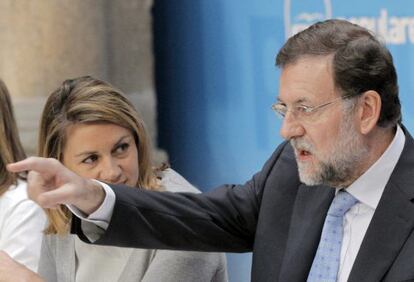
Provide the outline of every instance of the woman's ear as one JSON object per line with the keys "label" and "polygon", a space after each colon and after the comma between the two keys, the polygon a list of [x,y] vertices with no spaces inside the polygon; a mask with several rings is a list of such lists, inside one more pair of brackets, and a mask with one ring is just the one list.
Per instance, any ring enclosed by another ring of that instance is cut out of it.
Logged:
{"label": "woman's ear", "polygon": [[365,135],[370,133],[374,129],[378,122],[380,115],[382,102],[381,104],[381,98],[378,92],[370,90],[363,93],[359,99],[358,104],[358,113],[360,132]]}

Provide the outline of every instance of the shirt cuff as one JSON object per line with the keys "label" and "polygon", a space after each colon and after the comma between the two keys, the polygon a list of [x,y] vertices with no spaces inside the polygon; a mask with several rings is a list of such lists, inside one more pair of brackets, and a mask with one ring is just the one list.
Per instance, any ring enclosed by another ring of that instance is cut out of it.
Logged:
{"label": "shirt cuff", "polygon": [[73,205],[66,205],[72,213],[79,218],[84,221],[90,222],[106,230],[108,228],[110,220],[112,216],[116,198],[114,193],[110,186],[105,183],[92,179],[96,182],[102,186],[105,192],[105,196],[104,200],[99,208],[94,212],[88,216],[81,211]]}

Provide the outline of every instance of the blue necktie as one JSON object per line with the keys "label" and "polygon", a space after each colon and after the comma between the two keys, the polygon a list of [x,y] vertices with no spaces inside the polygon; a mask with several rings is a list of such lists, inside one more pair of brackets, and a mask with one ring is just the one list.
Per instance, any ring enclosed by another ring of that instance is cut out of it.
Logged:
{"label": "blue necktie", "polygon": [[341,247],[343,234],[343,215],[358,201],[346,191],[341,190],[337,194],[332,202],[327,214],[323,228],[318,248],[307,280],[309,282],[336,282],[339,267]]}

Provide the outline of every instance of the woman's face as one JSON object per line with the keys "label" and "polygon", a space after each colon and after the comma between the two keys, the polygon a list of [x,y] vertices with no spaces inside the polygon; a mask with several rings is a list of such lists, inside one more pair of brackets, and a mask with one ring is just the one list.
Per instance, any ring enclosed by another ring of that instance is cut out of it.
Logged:
{"label": "woman's face", "polygon": [[138,158],[138,152],[134,137],[131,131],[123,127],[109,123],[76,124],[69,127],[66,132],[66,144],[63,150],[63,164],[70,169],[81,176],[94,179],[113,184],[125,184],[129,186],[136,186],[139,177]]}

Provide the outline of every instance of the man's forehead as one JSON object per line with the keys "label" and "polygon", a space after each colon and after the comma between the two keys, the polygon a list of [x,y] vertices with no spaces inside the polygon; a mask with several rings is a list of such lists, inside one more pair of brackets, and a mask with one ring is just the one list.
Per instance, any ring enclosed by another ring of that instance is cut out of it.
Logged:
{"label": "man's forehead", "polygon": [[320,71],[327,72],[325,73],[333,74],[333,55],[325,55],[323,56],[304,56],[298,59],[291,63],[284,66],[281,70],[281,75],[292,70],[297,71],[306,71],[306,72],[310,71],[314,72],[315,70]]}
{"label": "man's forehead", "polygon": [[295,63],[287,65],[282,69],[280,76],[279,93],[277,99],[282,102],[291,103],[311,102],[314,101],[322,100],[336,96],[332,72],[331,56],[308,56],[295,61]]}

